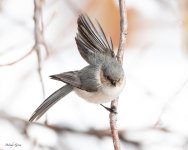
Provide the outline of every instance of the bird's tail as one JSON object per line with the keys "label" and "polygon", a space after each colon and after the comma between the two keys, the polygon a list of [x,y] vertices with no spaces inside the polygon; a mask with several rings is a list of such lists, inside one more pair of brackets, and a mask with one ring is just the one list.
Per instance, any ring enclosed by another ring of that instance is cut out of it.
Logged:
{"label": "bird's tail", "polygon": [[73,87],[70,85],[66,85],[60,88],[60,89],[56,91],[52,94],[37,108],[32,115],[29,120],[31,123],[34,120],[38,120],[43,114],[57,102],[62,98],[68,94],[73,90]]}

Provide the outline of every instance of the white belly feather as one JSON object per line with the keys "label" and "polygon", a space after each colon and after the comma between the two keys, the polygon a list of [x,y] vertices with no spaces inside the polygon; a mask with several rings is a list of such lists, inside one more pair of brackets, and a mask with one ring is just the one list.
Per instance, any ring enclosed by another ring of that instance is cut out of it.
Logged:
{"label": "white belly feather", "polygon": [[111,101],[118,97],[122,91],[124,86],[124,82],[123,84],[120,85],[122,86],[111,87],[107,87],[105,86],[101,88],[98,92],[89,92],[76,88],[74,88],[74,90],[78,96],[79,96],[89,102],[94,103],[100,104],[102,103],[106,103]]}

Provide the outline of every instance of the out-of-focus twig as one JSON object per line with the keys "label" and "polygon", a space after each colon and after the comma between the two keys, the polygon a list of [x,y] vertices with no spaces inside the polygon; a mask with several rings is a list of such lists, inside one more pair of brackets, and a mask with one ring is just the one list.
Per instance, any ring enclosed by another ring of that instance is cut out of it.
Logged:
{"label": "out-of-focus twig", "polygon": [[176,96],[181,92],[188,83],[188,79],[186,79],[180,86],[177,90],[177,91],[173,93],[173,94],[168,100],[163,107],[159,115],[158,119],[155,124],[154,127],[156,127],[160,126],[161,122],[161,119],[164,113],[167,109],[170,103],[172,103],[173,100],[175,100]]}
{"label": "out-of-focus twig", "polygon": [[183,16],[182,15],[183,20],[183,24],[184,32],[183,31],[184,35],[184,41],[187,52],[188,50],[188,1],[186,0],[183,0],[179,2],[182,2],[182,6],[181,4],[182,8],[182,14]]}
{"label": "out-of-focus twig", "polygon": [[0,12],[1,12],[3,8],[2,4],[3,5],[4,0],[0,0]]}
{"label": "out-of-focus twig", "polygon": [[[44,97],[44,85],[41,73],[41,52],[40,52],[42,44],[44,47],[43,42],[44,44],[43,29],[42,14],[42,10],[43,0],[34,0],[34,18],[33,16],[34,22],[34,31],[35,43],[34,45],[37,56],[38,64],[38,72],[42,88],[43,94]],[[45,50],[47,50],[46,48]]]}
{"label": "out-of-focus twig", "polygon": [[64,0],[66,3],[68,7],[69,5],[69,7],[73,12],[74,13],[78,15],[82,12],[81,11],[75,4],[75,3],[70,0]]}
{"label": "out-of-focus twig", "polygon": [[[119,61],[122,65],[123,61],[124,50],[126,42],[127,28],[127,18],[125,2],[124,0],[119,0],[120,17],[120,38],[118,51],[117,56],[116,55],[118,61]],[[111,112],[109,116],[110,120],[110,124],[112,137],[114,146],[114,150],[120,150],[120,144],[118,132],[117,123],[117,114],[113,112]],[[112,101],[111,104],[111,109],[117,112],[118,102],[118,97],[117,99]]]}
{"label": "out-of-focus twig", "polygon": [[34,23],[34,36],[35,42],[33,46],[29,52],[28,52],[23,56],[17,60],[14,61],[9,63],[0,65],[0,67],[4,66],[8,66],[13,65],[21,61],[28,56],[34,51],[36,52],[38,63],[38,72],[41,85],[42,86],[43,98],[43,100],[45,96],[44,85],[44,84],[41,73],[41,50],[42,52],[41,46],[42,48],[43,46],[47,56],[48,56],[48,47],[46,43],[45,42],[43,32],[44,27],[43,26],[42,12],[43,0],[34,0],[34,17],[33,15]]}
{"label": "out-of-focus twig", "polygon": [[9,63],[5,64],[0,64],[0,67],[3,67],[13,65],[21,61],[31,54],[35,49],[34,50],[34,45],[31,50],[28,51],[25,55],[18,59]]}
{"label": "out-of-focus twig", "polygon": [[[34,17],[33,15],[34,23],[34,34],[35,42],[34,47],[36,52],[38,63],[38,73],[42,89],[43,94],[43,98],[44,100],[45,96],[44,84],[41,72],[41,51],[42,51],[41,47],[43,47],[45,49],[47,56],[48,54],[48,47],[45,42],[43,32],[44,28],[43,23],[43,19],[42,10],[44,1],[42,0],[34,0]],[[47,123],[47,120],[46,121]]]}
{"label": "out-of-focus twig", "polygon": [[[48,128],[54,131],[58,134],[63,134],[61,133],[67,132],[76,134],[80,134],[94,136],[98,138],[110,137],[111,135],[110,130],[108,129],[91,129],[91,128],[87,130],[80,130],[73,128],[65,126],[61,126],[55,125],[45,124],[37,122],[34,122],[33,125],[40,126],[46,128]],[[11,123],[13,125],[21,132],[23,133],[25,137],[29,138],[29,136],[26,129],[25,131],[23,126],[28,125],[28,121],[25,120],[18,117],[14,117],[2,112],[0,112],[0,118],[5,119]],[[126,137],[124,133],[125,133],[125,130],[119,130],[120,140],[125,143],[128,143],[132,145],[137,147],[141,147],[141,143],[137,141],[131,140]]]}

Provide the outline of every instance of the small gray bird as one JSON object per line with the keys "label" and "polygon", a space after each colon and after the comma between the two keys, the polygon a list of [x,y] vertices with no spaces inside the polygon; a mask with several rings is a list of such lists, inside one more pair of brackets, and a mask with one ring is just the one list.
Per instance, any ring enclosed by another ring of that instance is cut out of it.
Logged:
{"label": "small gray bird", "polygon": [[123,89],[125,82],[124,72],[122,66],[118,62],[114,54],[112,40],[107,38],[102,28],[97,21],[97,27],[93,24],[87,15],[80,15],[77,21],[78,27],[78,32],[76,38],[75,38],[78,49],[82,57],[89,65],[80,70],[76,71],[65,72],[60,74],[49,76],[53,79],[61,81],[65,83],[66,85],[62,87],[47,98],[34,112],[29,120],[31,122],[38,119],[50,108],[57,102],[72,91],[76,91],[77,95],[89,102],[93,103],[100,104],[112,101],[113,99],[117,98]]}

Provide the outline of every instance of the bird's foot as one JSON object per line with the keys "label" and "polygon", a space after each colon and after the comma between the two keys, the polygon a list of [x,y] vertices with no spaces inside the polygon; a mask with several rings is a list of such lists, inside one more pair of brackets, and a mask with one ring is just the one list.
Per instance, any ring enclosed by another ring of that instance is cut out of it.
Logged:
{"label": "bird's foot", "polygon": [[113,107],[111,108],[107,107],[102,104],[100,104],[101,106],[111,113],[117,114],[117,112]]}

